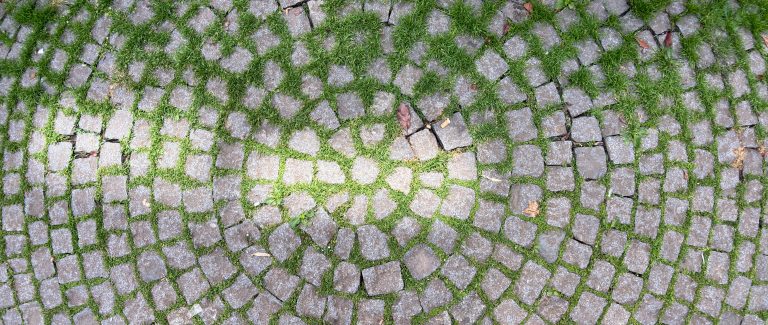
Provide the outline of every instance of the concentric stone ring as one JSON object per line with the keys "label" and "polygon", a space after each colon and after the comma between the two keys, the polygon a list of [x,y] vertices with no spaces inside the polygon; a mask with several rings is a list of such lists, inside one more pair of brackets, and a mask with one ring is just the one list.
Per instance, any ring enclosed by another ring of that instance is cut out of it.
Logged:
{"label": "concentric stone ring", "polygon": [[765,77],[768,46],[767,6],[749,1],[481,0],[216,0],[182,1],[126,0],[0,1],[0,152],[2,156],[0,208],[0,324],[573,324],[763,324],[768,318],[768,234],[764,198],[768,89]]}

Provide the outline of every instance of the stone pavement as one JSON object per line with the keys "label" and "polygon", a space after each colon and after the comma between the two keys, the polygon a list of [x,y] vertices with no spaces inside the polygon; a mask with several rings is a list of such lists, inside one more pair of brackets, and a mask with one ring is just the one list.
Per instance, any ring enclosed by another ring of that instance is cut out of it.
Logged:
{"label": "stone pavement", "polygon": [[96,1],[40,0],[0,2],[0,151],[2,162],[0,262],[0,315],[3,324],[244,323],[404,324],[408,323],[763,324],[768,317],[768,223],[764,203],[768,86],[764,78],[768,48],[765,7],[736,1],[564,1],[565,9],[548,0],[537,2],[461,0],[414,2],[379,0],[325,0]]}

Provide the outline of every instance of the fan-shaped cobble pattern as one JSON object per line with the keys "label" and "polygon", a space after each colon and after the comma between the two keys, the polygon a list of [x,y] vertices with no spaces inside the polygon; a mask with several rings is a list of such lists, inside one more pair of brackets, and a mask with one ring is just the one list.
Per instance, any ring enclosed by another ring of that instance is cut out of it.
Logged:
{"label": "fan-shaped cobble pattern", "polygon": [[0,261],[0,314],[3,324],[142,324],[268,324],[546,323],[607,324],[763,324],[768,317],[768,230],[764,200],[768,86],[764,78],[768,48],[767,7],[750,1],[542,1],[236,0],[170,1],[128,0],[3,1],[0,5],[0,151],[2,166]]}

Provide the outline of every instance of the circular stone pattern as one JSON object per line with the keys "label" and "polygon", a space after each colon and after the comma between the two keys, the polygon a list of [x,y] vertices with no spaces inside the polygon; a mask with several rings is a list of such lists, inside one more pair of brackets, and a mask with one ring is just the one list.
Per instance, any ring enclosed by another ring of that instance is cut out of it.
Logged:
{"label": "circular stone pattern", "polygon": [[439,0],[435,1],[213,0],[207,1],[8,1],[0,3],[0,227],[0,323],[9,324],[412,324],[765,324],[768,313],[768,230],[764,200],[768,89],[765,79],[768,32],[762,23],[768,8],[740,1],[577,1]]}

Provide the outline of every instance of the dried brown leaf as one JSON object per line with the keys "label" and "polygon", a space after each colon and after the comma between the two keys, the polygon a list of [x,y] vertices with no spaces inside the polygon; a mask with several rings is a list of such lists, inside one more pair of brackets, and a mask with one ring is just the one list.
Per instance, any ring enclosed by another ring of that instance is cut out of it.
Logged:
{"label": "dried brown leaf", "polygon": [[257,253],[253,253],[252,256],[263,257],[270,257],[272,256],[268,253],[264,252],[255,252]]}
{"label": "dried brown leaf", "polygon": [[523,6],[526,10],[528,13],[532,13],[533,9],[533,4],[529,2],[527,2],[523,4]]}
{"label": "dried brown leaf", "polygon": [[768,150],[764,145],[760,145],[758,148],[758,151],[761,156],[766,157],[768,154]]}
{"label": "dried brown leaf", "polygon": [[503,26],[503,34],[505,34],[505,35],[510,31],[511,27],[509,23],[507,22],[505,22]]}
{"label": "dried brown leaf", "polygon": [[768,35],[763,34],[762,36],[761,34],[764,43],[767,48],[768,46]]}
{"label": "dried brown leaf", "polygon": [[408,130],[410,127],[410,120],[411,118],[410,113],[410,109],[407,104],[403,103],[401,103],[398,108],[396,115],[398,121],[400,125],[404,130]]}
{"label": "dried brown leaf", "polygon": [[673,44],[672,33],[671,31],[667,31],[666,34],[664,41],[664,46],[668,48],[672,47]]}
{"label": "dried brown leaf", "polygon": [[746,151],[745,147],[741,146],[737,148],[733,150],[733,151],[736,156],[736,157],[732,163],[732,167],[741,170],[743,167],[744,160],[746,156]]}
{"label": "dried brown leaf", "polygon": [[530,217],[537,217],[540,212],[539,207],[539,203],[536,201],[530,201],[527,208],[522,213]]}
{"label": "dried brown leaf", "polygon": [[644,49],[650,49],[650,45],[644,40],[639,38],[636,38],[636,41],[641,48]]}

